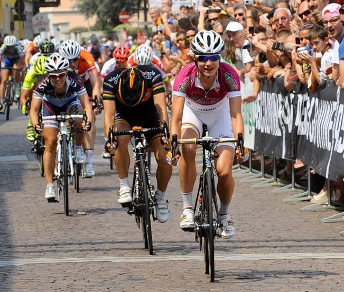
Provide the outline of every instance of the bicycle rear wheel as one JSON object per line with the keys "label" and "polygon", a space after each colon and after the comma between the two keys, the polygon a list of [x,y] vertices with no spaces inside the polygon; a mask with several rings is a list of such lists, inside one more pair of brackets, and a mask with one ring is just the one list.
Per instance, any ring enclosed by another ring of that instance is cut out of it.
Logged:
{"label": "bicycle rear wheel", "polygon": [[69,216],[69,209],[68,190],[68,186],[69,182],[68,175],[68,152],[67,139],[66,135],[62,135],[62,168],[61,166],[62,174],[62,181],[64,200],[64,208],[66,216]]}
{"label": "bicycle rear wheel", "polygon": [[153,253],[153,243],[152,236],[151,221],[150,214],[151,216],[150,197],[150,190],[148,184],[147,176],[145,170],[145,163],[142,157],[140,159],[140,165],[141,187],[141,195],[143,199],[144,205],[142,217],[142,222],[143,228],[142,228],[145,244],[145,248],[148,249],[150,255],[154,254]]}
{"label": "bicycle rear wheel", "polygon": [[214,283],[215,273],[214,245],[215,235],[216,231],[214,227],[214,209],[213,196],[216,194],[213,194],[214,187],[214,183],[212,173],[208,168],[205,173],[204,188],[203,200],[205,200],[207,217],[206,219],[207,226],[205,234],[205,243],[204,241],[205,255],[206,273],[210,275],[210,281]]}

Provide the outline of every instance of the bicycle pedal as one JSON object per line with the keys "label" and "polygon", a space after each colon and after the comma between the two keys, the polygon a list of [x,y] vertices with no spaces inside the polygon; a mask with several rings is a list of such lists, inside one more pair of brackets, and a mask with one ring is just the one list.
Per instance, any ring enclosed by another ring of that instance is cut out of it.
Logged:
{"label": "bicycle pedal", "polygon": [[180,228],[185,232],[195,232],[195,228],[193,227],[191,228]]}
{"label": "bicycle pedal", "polygon": [[121,204],[122,208],[131,208],[129,207],[133,204],[130,202],[126,203]]}
{"label": "bicycle pedal", "polygon": [[59,201],[55,199],[57,198],[50,198],[46,200],[49,202],[47,203],[58,203]]}

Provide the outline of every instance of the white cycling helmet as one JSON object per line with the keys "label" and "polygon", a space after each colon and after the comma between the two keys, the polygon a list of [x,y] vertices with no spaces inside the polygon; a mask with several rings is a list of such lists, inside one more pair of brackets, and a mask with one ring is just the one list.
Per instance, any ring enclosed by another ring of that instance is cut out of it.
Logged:
{"label": "white cycling helmet", "polygon": [[134,60],[137,65],[147,65],[152,63],[153,57],[153,53],[152,48],[147,45],[143,44],[139,46],[138,46],[134,54]]}
{"label": "white cycling helmet", "polygon": [[23,47],[25,51],[30,44],[32,42],[28,39],[24,39],[21,41],[22,47],[23,45]]}
{"label": "white cycling helmet", "polygon": [[15,36],[13,35],[9,35],[5,37],[4,40],[4,44],[7,46],[12,46],[16,45],[17,41]]}
{"label": "white cycling helmet", "polygon": [[60,48],[60,41],[58,39],[54,38],[50,40],[52,41],[51,42],[54,44],[55,48],[55,51],[58,52]]}
{"label": "white cycling helmet", "polygon": [[217,33],[213,31],[201,31],[196,34],[196,36],[192,39],[190,47],[192,51],[195,55],[221,55],[225,48],[225,44],[220,35]]}
{"label": "white cycling helmet", "polygon": [[34,46],[35,48],[39,48],[41,43],[42,43],[42,37],[39,35],[37,35],[33,40]]}
{"label": "white cycling helmet", "polygon": [[70,60],[74,59],[79,57],[81,50],[80,44],[77,42],[73,40],[67,40],[61,43],[60,48],[59,52],[65,57]]}
{"label": "white cycling helmet", "polygon": [[47,72],[51,72],[59,70],[64,70],[68,68],[69,66],[69,62],[67,58],[62,55],[58,53],[53,53],[53,54],[49,56],[47,60],[45,62],[44,67]]}

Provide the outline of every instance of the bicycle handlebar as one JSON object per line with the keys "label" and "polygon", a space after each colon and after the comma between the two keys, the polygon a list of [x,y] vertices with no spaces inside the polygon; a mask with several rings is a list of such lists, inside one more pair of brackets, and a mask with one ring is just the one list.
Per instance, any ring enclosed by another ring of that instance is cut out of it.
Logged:
{"label": "bicycle handlebar", "polygon": [[73,114],[72,115],[66,114],[60,113],[62,114],[49,116],[45,117],[42,117],[42,121],[48,120],[52,120],[64,122],[68,120],[82,119],[87,121],[87,117],[86,114],[81,115],[77,115]]}
{"label": "bicycle handlebar", "polygon": [[109,133],[109,139],[111,135],[115,136],[130,135],[130,136],[150,133],[160,133],[164,134],[164,135],[167,140],[167,145],[168,143],[169,132],[167,124],[165,121],[161,121],[163,125],[159,127],[145,128],[139,127],[141,126],[136,126],[132,127],[132,130],[121,131],[113,132],[113,126],[110,126]]}
{"label": "bicycle handlebar", "polygon": [[201,138],[180,139],[177,139],[177,135],[175,133],[172,137],[172,142],[171,140],[172,148],[172,157],[176,156],[175,155],[176,149],[178,144],[195,144],[199,145],[208,144],[223,143],[228,142],[237,143],[237,148],[238,146],[243,157],[244,155],[244,142],[243,137],[241,132],[239,133],[238,134],[238,138],[233,138],[223,137],[215,138],[206,136]]}

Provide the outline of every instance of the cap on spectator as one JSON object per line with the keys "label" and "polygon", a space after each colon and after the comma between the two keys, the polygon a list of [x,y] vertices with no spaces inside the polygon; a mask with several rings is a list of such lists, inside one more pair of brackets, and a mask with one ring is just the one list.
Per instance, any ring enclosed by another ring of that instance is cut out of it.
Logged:
{"label": "cap on spectator", "polygon": [[244,29],[243,25],[238,22],[232,21],[233,22],[229,22],[225,30],[225,32],[228,31],[234,32],[243,30]]}
{"label": "cap on spectator", "polygon": [[228,18],[228,16],[227,12],[226,12],[223,10],[222,9],[219,13],[218,17],[221,19],[222,18]]}
{"label": "cap on spectator", "polygon": [[329,3],[322,11],[322,17],[323,19],[327,19],[335,17],[340,17],[340,13],[339,11],[341,7],[341,5],[336,3]]}

